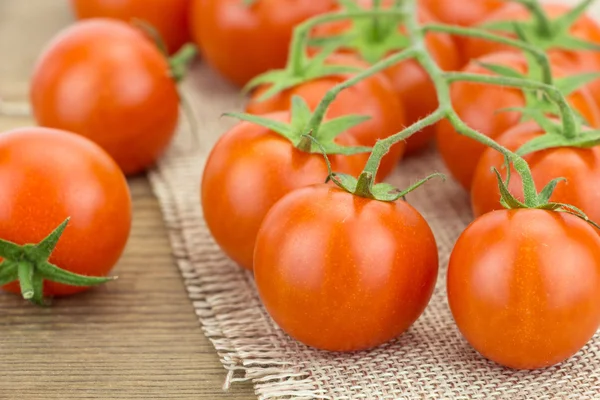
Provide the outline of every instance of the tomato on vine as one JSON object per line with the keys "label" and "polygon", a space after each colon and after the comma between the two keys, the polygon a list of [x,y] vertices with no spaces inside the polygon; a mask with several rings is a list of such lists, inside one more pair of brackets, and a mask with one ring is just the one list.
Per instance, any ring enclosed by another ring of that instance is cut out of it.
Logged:
{"label": "tomato on vine", "polygon": [[600,237],[592,226],[580,218],[569,213],[535,209],[497,210],[479,217],[460,236],[451,254],[448,269],[447,289],[450,308],[460,331],[471,345],[486,358],[507,367],[521,369],[534,369],[548,367],[566,360],[581,349],[592,337],[600,325]]}
{"label": "tomato on vine", "polygon": [[[341,92],[331,104],[326,114],[327,118],[336,118],[351,114],[362,115],[368,117],[364,122],[343,133],[362,146],[373,146],[377,140],[388,136],[401,130],[405,122],[405,116],[404,111],[389,82],[383,74],[377,73],[367,79],[363,80]],[[305,100],[311,109],[315,109],[328,91],[356,74],[345,73],[314,79],[291,87],[277,93],[265,100],[261,99],[271,86],[262,86],[253,92],[246,108],[247,112],[260,115],[266,113],[289,110],[293,96],[299,96]],[[405,143],[398,143],[384,159],[378,178],[383,179],[392,172],[403,155],[405,150]],[[351,55],[338,54],[330,56],[327,64],[366,69],[369,65]],[[366,161],[366,156],[356,156],[362,158],[362,167]]]}
{"label": "tomato on vine", "polygon": [[130,23],[139,20],[149,24],[157,30],[163,40],[170,54],[175,54],[185,43],[189,42],[191,38],[188,25],[190,5],[190,0],[122,0],[118,1],[106,0],[71,0],[71,4],[78,19],[99,18],[114,18]]}
{"label": "tomato on vine", "polygon": [[372,177],[376,172],[362,172],[359,180],[346,176],[341,183],[339,175],[333,179],[341,188],[328,185],[316,185],[292,191],[273,206],[262,223],[257,237],[254,258],[254,275],[260,297],[270,315],[285,332],[306,345],[330,351],[353,351],[373,348],[398,336],[408,329],[423,312],[434,290],[438,268],[438,256],[436,242],[430,227],[418,211],[404,201],[395,201],[407,193],[392,189],[388,184],[372,185]]}
{"label": "tomato on vine", "polygon": [[[494,139],[510,128],[518,124],[523,116],[528,117],[527,113],[523,114],[520,110],[509,111],[525,107],[543,110],[548,110],[547,105],[539,104],[539,98],[534,94],[523,91],[517,88],[509,88],[469,82],[456,82],[451,85],[451,96],[453,108],[466,124],[487,136]],[[477,163],[486,146],[465,136],[459,134],[449,121],[445,120],[437,125],[437,143],[439,152],[453,177],[466,189],[470,188]],[[526,76],[530,70],[527,59],[522,55],[512,52],[503,52],[488,55],[472,62],[461,72],[473,74],[496,75],[503,73],[514,76]],[[572,81],[561,68],[554,66],[552,71],[555,78],[565,77],[565,80],[556,79],[556,83],[568,97],[568,101],[582,116],[589,126],[600,127],[600,113],[592,96],[585,87],[577,89],[570,84]]]}
{"label": "tomato on vine", "polygon": [[508,3],[502,0],[462,0],[458,8],[456,3],[450,1],[438,0],[419,0],[419,4],[426,8],[437,20],[448,24],[464,26],[472,26],[476,25]]}
{"label": "tomato on vine", "polygon": [[116,161],[126,175],[140,173],[154,164],[166,149],[174,135],[179,113],[179,97],[175,81],[181,79],[186,62],[194,52],[184,47],[170,62],[143,33],[123,22],[109,19],[91,19],[81,21],[67,28],[52,40],[37,62],[31,83],[30,97],[34,115],[39,124],[46,127],[68,130],[89,138],[105,149]]}
{"label": "tomato on vine", "polygon": [[294,27],[310,17],[330,11],[335,8],[336,0],[192,0],[191,17],[191,26],[194,39],[204,59],[216,70],[235,85],[243,86],[251,79],[264,72],[285,66],[288,50]]}
{"label": "tomato on vine", "polygon": [[99,147],[87,139],[65,131],[43,128],[23,128],[0,134],[0,261],[0,283],[5,290],[22,293],[24,297],[42,305],[44,296],[64,296],[84,291],[90,286],[106,282],[110,278],[104,278],[114,266],[120,257],[129,236],[131,221],[131,200],[126,180],[116,163]]}
{"label": "tomato on vine", "polygon": [[[284,112],[269,114],[259,117],[236,115],[252,122],[242,122],[223,135],[212,150],[206,164],[201,185],[201,201],[206,222],[215,240],[227,255],[242,267],[252,270],[254,246],[257,232],[264,217],[269,210],[281,197],[297,188],[325,182],[328,176],[327,167],[319,148],[314,146],[309,138],[301,136],[309,121],[311,113],[305,103],[296,97],[292,113]],[[364,159],[349,155],[369,150],[356,146],[356,141],[345,132],[365,119],[357,116],[347,116],[325,122],[313,133],[331,157],[332,163],[336,169],[351,174],[358,174],[364,165]]]}
{"label": "tomato on vine", "polygon": [[[590,147],[588,142],[584,147],[576,147],[576,143],[569,144],[565,142],[562,146],[549,148],[529,153],[523,156],[529,165],[535,182],[539,191],[546,184],[556,177],[562,177],[566,180],[558,184],[551,198],[552,201],[573,205],[585,212],[592,221],[600,221],[600,192],[592,189],[590,185],[600,176],[600,147],[596,146]],[[500,202],[500,194],[496,178],[490,171],[495,167],[505,179],[507,171],[503,155],[489,148],[482,155],[475,171],[471,192],[471,203],[475,216],[479,216],[491,211],[503,208]],[[546,133],[535,120],[513,127],[496,139],[498,143],[508,149],[515,152],[534,139],[539,141]],[[510,191],[517,199],[524,201],[521,177],[515,172],[513,167],[509,186]]]}

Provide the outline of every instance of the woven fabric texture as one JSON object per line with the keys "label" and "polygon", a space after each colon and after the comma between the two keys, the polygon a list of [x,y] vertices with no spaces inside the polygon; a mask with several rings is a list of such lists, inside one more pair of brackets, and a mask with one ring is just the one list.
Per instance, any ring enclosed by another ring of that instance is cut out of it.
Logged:
{"label": "woven fabric texture", "polygon": [[[241,96],[203,65],[196,65],[185,90],[199,124],[200,140],[194,140],[189,127],[183,126],[174,145],[150,176],[153,186],[162,206],[177,261],[204,332],[213,343],[228,373],[225,388],[239,380],[253,380],[258,398],[263,399],[510,399],[600,399],[600,341],[597,336],[581,351],[562,365],[531,372],[509,370],[483,359],[463,339],[456,328],[447,304],[445,285],[445,275],[449,254],[456,239],[471,219],[467,194],[453,182],[432,182],[409,195],[407,200],[422,212],[434,230],[440,253],[440,271],[435,292],[427,309],[411,329],[395,340],[371,351],[351,354],[335,354],[311,349],[286,336],[272,321],[261,305],[250,274],[229,261],[214,243],[204,223],[199,202],[199,186],[204,160],[214,142],[234,121],[219,115],[225,111],[238,110],[244,102]],[[404,187],[434,171],[445,171],[435,152],[431,151],[420,157],[406,160],[390,180],[399,187]]]}

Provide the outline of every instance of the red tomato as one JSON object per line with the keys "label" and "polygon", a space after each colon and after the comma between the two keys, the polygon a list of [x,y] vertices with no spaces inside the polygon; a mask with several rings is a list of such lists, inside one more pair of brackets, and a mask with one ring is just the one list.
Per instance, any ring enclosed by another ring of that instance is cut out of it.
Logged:
{"label": "red tomato", "polygon": [[[20,245],[37,244],[69,217],[70,221],[49,260],[61,269],[88,276],[106,276],[120,257],[129,236],[131,221],[131,200],[126,180],[116,164],[103,150],[93,143],[77,135],[58,130],[42,128],[23,128],[0,134],[0,238]],[[76,287],[45,281],[43,295],[54,296],[70,295],[88,289],[84,287]],[[3,288],[12,292],[20,293],[19,283],[11,283]]]}
{"label": "red tomato", "polygon": [[[294,148],[290,141],[263,127],[243,121],[221,137],[213,149],[206,164],[201,186],[201,197],[205,220],[215,240],[227,255],[244,268],[252,269],[254,245],[260,224],[268,211],[281,197],[293,190],[307,185],[325,182],[328,172],[323,155],[306,153]],[[355,157],[329,156],[332,166],[335,171],[358,175],[364,167],[364,163],[357,163]],[[270,114],[273,119],[289,121],[289,113]],[[355,145],[351,137],[339,140],[340,144]]]}
{"label": "red tomato", "polygon": [[[454,108],[459,115],[468,125],[491,138],[495,139],[505,131],[519,123],[521,115],[516,112],[498,112],[499,110],[511,107],[521,107],[525,105],[525,98],[520,90],[516,89],[466,82],[456,82],[451,85],[451,95]],[[438,148],[442,157],[454,178],[466,189],[470,188],[477,163],[481,155],[486,149],[484,145],[458,133],[448,121],[444,120],[438,124],[437,135]],[[591,125],[596,127],[600,125],[600,113],[593,99],[585,87],[571,94],[568,98],[571,105],[582,114]],[[521,73],[527,73],[527,64],[523,56],[516,53],[503,53],[489,54],[478,61],[511,67]],[[464,72],[482,74],[492,74],[474,62],[465,67]],[[565,75],[564,71],[556,67],[553,70],[554,76],[560,77]]]}
{"label": "red tomato", "polygon": [[[600,147],[586,148],[563,147],[549,149],[529,154],[524,157],[530,166],[533,177],[539,191],[554,178],[561,177],[567,178],[566,182],[559,183],[551,199],[552,201],[574,205],[584,211],[593,221],[600,222],[600,192],[590,189],[590,182],[596,182],[600,174]],[[505,179],[506,173],[503,155],[489,148],[483,154],[476,168],[471,191],[471,200],[474,214],[478,216],[493,210],[503,209],[499,202],[500,196],[496,176],[490,170],[495,166]],[[515,151],[530,140],[544,134],[543,130],[533,121],[513,127],[496,140],[511,151]],[[522,201],[524,200],[521,177],[511,167],[511,180],[509,184],[509,188],[512,194]]]}
{"label": "red tomato", "polygon": [[244,5],[242,0],[192,0],[191,25],[194,38],[205,60],[226,78],[238,86],[242,86],[255,76],[272,69],[284,68],[286,63],[293,30],[296,25],[314,16],[333,10],[336,0],[255,0],[251,6]]}
{"label": "red tomato", "polygon": [[459,329],[470,344],[485,357],[504,366],[521,369],[533,369],[546,367],[562,362],[580,350],[594,334],[600,325],[600,237],[588,223],[570,214],[533,209],[495,211],[480,217],[467,228],[459,238],[450,257],[447,282],[449,305]]}
{"label": "red tomato", "polygon": [[145,21],[157,29],[171,54],[175,53],[180,47],[191,39],[188,25],[190,0],[75,0],[71,0],[72,6],[78,19],[96,18],[101,17],[118,19],[127,22],[131,22],[136,19]]}
{"label": "red tomato", "polygon": [[[600,68],[600,52],[580,50],[576,51],[554,48],[550,45],[548,53],[552,60],[561,64],[576,72],[597,72]],[[600,43],[600,26],[590,17],[583,15],[572,25],[570,32],[573,37],[595,43]],[[519,51],[511,47],[479,39],[467,39],[465,43],[465,52],[467,57],[471,59],[499,51]],[[489,17],[484,23],[488,23],[496,21],[521,21],[531,19],[529,11],[519,4],[511,3]],[[555,18],[567,12],[571,8],[558,4],[548,4],[543,7],[551,18]],[[600,80],[596,80],[589,85],[596,102],[600,104]]]}
{"label": "red tomato", "polygon": [[255,279],[259,294],[268,312],[282,329],[292,337],[309,346],[332,351],[352,351],[372,348],[393,339],[408,329],[421,314],[429,301],[437,279],[438,257],[435,239],[427,222],[413,207],[402,201],[388,203],[355,196],[338,188],[327,185],[316,185],[292,192],[275,204],[261,225],[255,248]]}
{"label": "red tomato", "polygon": [[175,82],[171,78],[168,62],[153,44],[139,31],[122,22],[108,19],[93,19],[79,22],[66,29],[51,42],[38,61],[32,79],[30,97],[36,120],[42,126],[67,130],[83,135],[103,147],[117,162],[126,174],[138,173],[151,166],[165,150],[174,134],[178,118],[179,98]]}
{"label": "red tomato", "polygon": [[[334,118],[351,114],[368,116],[372,118],[347,131],[347,135],[354,137],[361,146],[373,146],[377,140],[385,138],[402,130],[405,124],[404,110],[386,77],[382,74],[377,74],[341,92],[329,107],[326,117]],[[352,75],[342,75],[321,78],[306,82],[284,91],[265,101],[257,101],[266,88],[260,88],[253,93],[245,111],[254,114],[262,114],[277,111],[290,110],[292,96],[300,96],[305,100],[311,109],[315,109],[327,91],[338,84],[348,79]],[[391,173],[404,153],[406,143],[402,142],[393,146],[390,152],[383,160],[378,176],[382,179]],[[367,68],[367,64],[349,55],[335,55],[328,62]],[[366,163],[366,156],[362,157]]]}
{"label": "red tomato", "polygon": [[477,25],[481,21],[506,4],[504,0],[461,0],[460,6],[451,1],[443,0],[420,0],[420,4],[426,8],[436,19],[445,23],[454,25],[469,26]]}
{"label": "red tomato", "polygon": [[[430,78],[417,61],[409,60],[398,64],[383,71],[389,80],[405,111],[406,117],[406,125],[410,125],[432,113],[438,106],[436,90]],[[427,47],[434,59],[443,70],[453,70],[459,67],[460,63],[456,47],[449,35],[442,34],[428,34],[425,39]],[[406,154],[414,154],[427,146],[435,135],[435,126],[429,126],[409,138],[406,142]],[[345,32],[350,26],[351,22],[347,21],[323,25],[314,30],[317,37],[337,36]],[[422,23],[433,21],[433,17],[425,10],[421,9],[418,14]],[[362,0],[358,2],[366,9],[372,8],[372,0]],[[384,6],[390,6],[392,2],[384,2]],[[342,51],[348,53],[347,49]]]}

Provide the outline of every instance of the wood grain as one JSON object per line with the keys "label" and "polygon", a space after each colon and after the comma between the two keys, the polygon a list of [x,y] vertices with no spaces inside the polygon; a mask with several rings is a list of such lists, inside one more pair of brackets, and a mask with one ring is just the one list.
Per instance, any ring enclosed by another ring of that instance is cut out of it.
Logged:
{"label": "wood grain", "polygon": [[[52,308],[37,308],[12,295],[0,293],[0,399],[62,399],[255,399],[250,385],[237,385],[227,394],[221,388],[225,375],[213,347],[203,335],[173,259],[158,205],[145,177],[130,179],[134,203],[134,218],[132,234],[126,252],[114,271],[119,280],[74,297],[57,300]],[[26,100],[27,80],[37,55],[47,40],[57,31],[72,21],[66,0],[0,0],[0,98],[13,101]],[[34,123],[26,118],[0,117],[0,131]]]}

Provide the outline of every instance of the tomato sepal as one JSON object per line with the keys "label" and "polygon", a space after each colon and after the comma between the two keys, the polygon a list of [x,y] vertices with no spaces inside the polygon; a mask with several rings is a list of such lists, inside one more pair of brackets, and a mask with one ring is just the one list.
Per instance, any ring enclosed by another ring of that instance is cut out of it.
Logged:
{"label": "tomato sepal", "polygon": [[518,155],[522,156],[546,149],[562,147],[590,148],[600,144],[600,130],[593,130],[589,131],[583,131],[573,138],[566,137],[561,134],[552,133],[547,133],[541,136],[535,137],[520,147],[516,152]]}
{"label": "tomato sepal", "polygon": [[57,228],[38,244],[26,244],[21,246],[6,240],[0,240],[0,257],[4,258],[0,265],[0,286],[19,280],[22,297],[38,305],[45,305],[45,300],[43,294],[43,284],[44,280],[75,286],[95,286],[116,279],[116,277],[97,277],[81,275],[64,270],[49,262],[48,259],[54,250],[68,224],[70,217],[63,222]]}

